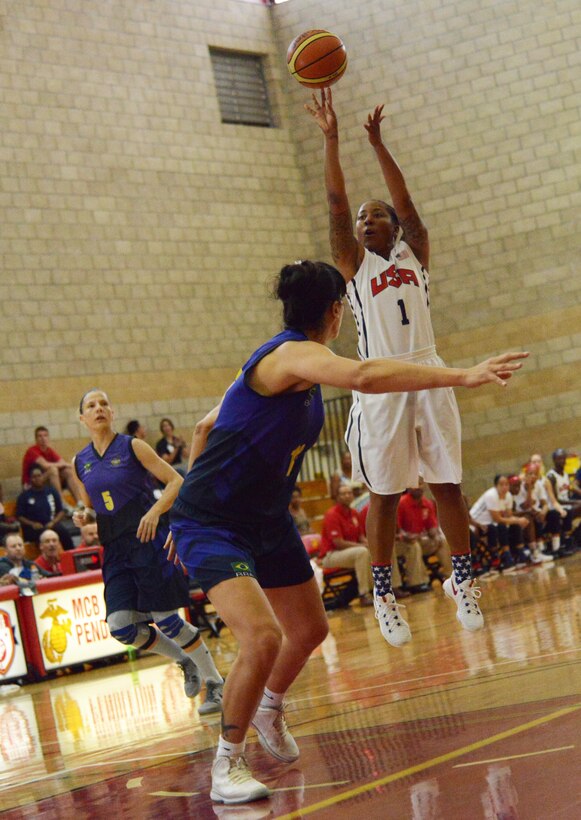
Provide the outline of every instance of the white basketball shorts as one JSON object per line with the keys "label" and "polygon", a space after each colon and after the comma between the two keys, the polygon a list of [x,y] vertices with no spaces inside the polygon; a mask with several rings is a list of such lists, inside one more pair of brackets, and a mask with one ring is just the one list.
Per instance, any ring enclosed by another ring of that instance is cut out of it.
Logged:
{"label": "white basketball shorts", "polygon": [[[438,388],[408,393],[364,394],[353,391],[353,402],[345,438],[352,457],[352,480],[362,482],[373,492],[382,495],[399,493],[410,487],[417,487],[419,474],[429,483],[461,483],[462,475],[461,450],[461,422],[453,388]],[[417,364],[445,366],[443,361],[435,353],[421,358],[405,357]]]}

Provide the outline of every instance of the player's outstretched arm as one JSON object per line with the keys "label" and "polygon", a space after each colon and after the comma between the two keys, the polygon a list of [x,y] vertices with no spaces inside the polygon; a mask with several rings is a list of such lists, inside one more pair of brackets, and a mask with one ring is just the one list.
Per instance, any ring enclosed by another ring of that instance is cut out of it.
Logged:
{"label": "player's outstretched arm", "polygon": [[383,142],[381,134],[381,123],[384,119],[383,112],[384,105],[375,106],[374,112],[368,115],[367,121],[364,125],[368,135],[368,139],[375,152],[394,207],[404,234],[404,238],[422,265],[427,269],[429,265],[429,241],[428,232],[417,211],[407,187],[403,173],[395,159]]}
{"label": "player's outstretched arm", "polygon": [[337,356],[326,347],[315,342],[291,342],[280,348],[283,354],[281,373],[287,368],[287,376],[292,375],[299,382],[317,383],[354,390],[364,393],[405,392],[444,387],[477,387],[491,382],[504,387],[513,373],[522,367],[522,360],[529,355],[525,352],[509,352],[490,358],[471,368],[432,367],[386,358],[371,359],[361,362]]}
{"label": "player's outstretched arm", "polygon": [[353,224],[342,167],[340,162],[338,124],[332,101],[331,89],[322,89],[320,102],[315,94],[312,95],[313,105],[304,105],[324,134],[324,159],[325,181],[329,211],[330,245],[334,263],[347,281],[355,276],[363,258],[364,251],[354,235]]}

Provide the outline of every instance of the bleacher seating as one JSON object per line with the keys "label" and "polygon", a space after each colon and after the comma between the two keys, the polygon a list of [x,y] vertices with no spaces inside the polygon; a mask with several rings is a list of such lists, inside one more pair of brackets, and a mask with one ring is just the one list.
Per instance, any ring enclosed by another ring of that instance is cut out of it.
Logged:
{"label": "bleacher seating", "polygon": [[302,495],[302,505],[311,523],[311,529],[316,533],[321,533],[322,529],[324,513],[333,505],[333,501],[329,495],[329,489],[327,481],[322,478],[308,481],[298,482]]}
{"label": "bleacher seating", "polygon": [[[325,608],[335,608],[339,606],[347,606],[350,600],[357,595],[357,584],[354,570],[343,568],[323,568],[323,580],[324,586],[322,595]],[[316,558],[320,549],[321,539],[319,534],[309,534],[301,536],[308,554],[312,558]],[[351,598],[347,593],[353,590],[354,586],[355,593]]]}

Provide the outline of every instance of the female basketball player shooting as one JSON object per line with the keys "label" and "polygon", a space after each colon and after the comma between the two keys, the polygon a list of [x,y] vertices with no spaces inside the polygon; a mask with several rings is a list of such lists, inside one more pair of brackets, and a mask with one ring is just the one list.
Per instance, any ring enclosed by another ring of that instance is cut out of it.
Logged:
{"label": "female basketball player shooting", "polygon": [[[459,412],[451,387],[426,392],[367,395],[355,390],[346,437],[353,463],[353,479],[363,481],[371,491],[367,530],[375,589],[375,607],[382,634],[389,643],[398,647],[411,639],[408,623],[398,616],[391,585],[391,567],[399,498],[404,488],[417,486],[419,473],[427,481],[437,503],[439,519],[451,549],[453,573],[444,583],[445,593],[457,603],[457,618],[468,631],[483,628],[483,617],[476,599],[480,592],[472,586],[468,512],[461,493],[461,436]],[[429,234],[416,209],[399,166],[383,142],[380,128],[383,106],[377,106],[364,125],[377,158],[394,207],[381,200],[364,201],[357,212],[355,235],[339,153],[338,127],[330,89],[322,90],[320,101],[313,94],[313,105],[306,107],[324,134],[324,170],[330,218],[330,243],[334,261],[347,283],[347,296],[357,325],[359,357],[364,360],[377,356],[434,365],[444,364],[437,355],[430,316],[429,285]]]}
{"label": "female basketball player shooting", "polygon": [[308,557],[288,509],[304,454],[316,441],[323,423],[323,405],[319,383],[373,394],[460,385],[473,387],[488,382],[502,383],[520,364],[523,353],[505,354],[468,370],[429,367],[388,359],[371,359],[361,362],[335,356],[325,345],[338,336],[343,314],[344,279],[334,267],[306,261],[283,267],[277,285],[277,297],[283,302],[285,330],[261,346],[250,357],[218,406],[196,427],[190,457],[190,469],[169,516],[179,559],[201,586],[239,643],[239,653],[225,682],[221,736],[212,771],[212,800],[227,803],[242,803],[268,796],[268,789],[252,777],[243,755],[247,730],[252,720],[264,748],[280,761],[292,762],[300,753],[286,726],[282,699],[315,648],[328,632],[327,620]]}

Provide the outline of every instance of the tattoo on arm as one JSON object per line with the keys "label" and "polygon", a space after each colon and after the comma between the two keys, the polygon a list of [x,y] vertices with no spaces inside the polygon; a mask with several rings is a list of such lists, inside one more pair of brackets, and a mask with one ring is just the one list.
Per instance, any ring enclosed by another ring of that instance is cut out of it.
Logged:
{"label": "tattoo on arm", "polygon": [[356,247],[356,240],[353,234],[353,225],[351,215],[349,211],[344,211],[339,213],[330,212],[330,242],[332,257],[335,262],[339,262],[343,260],[348,256],[354,254]]}
{"label": "tattoo on arm", "polygon": [[416,213],[415,208],[413,213],[400,220],[400,224],[403,231],[403,238],[411,248],[421,246],[427,241],[428,233],[426,228],[417,212]]}

